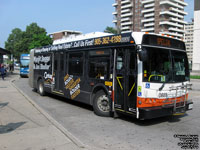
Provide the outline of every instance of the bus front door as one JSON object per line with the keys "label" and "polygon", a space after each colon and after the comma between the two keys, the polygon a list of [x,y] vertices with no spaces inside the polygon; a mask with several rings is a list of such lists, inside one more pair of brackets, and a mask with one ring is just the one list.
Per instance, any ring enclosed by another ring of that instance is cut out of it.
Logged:
{"label": "bus front door", "polygon": [[54,53],[53,56],[53,68],[52,73],[54,77],[55,81],[54,82],[53,92],[58,92],[56,93],[61,94],[63,93],[64,79],[63,81],[64,75],[64,54],[61,52],[57,53]]}
{"label": "bus front door", "polygon": [[114,91],[115,97],[115,104],[114,106],[116,111],[118,111],[131,114],[136,115],[136,110],[137,90],[137,61],[136,52],[135,52],[133,47],[131,48],[121,48],[116,50],[115,75],[115,93]]}

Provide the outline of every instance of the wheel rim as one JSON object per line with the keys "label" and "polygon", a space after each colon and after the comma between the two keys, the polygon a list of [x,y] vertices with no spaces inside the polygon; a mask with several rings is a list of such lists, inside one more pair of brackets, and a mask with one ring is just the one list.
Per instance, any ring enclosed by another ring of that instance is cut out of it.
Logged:
{"label": "wheel rim", "polygon": [[41,83],[39,85],[39,90],[41,94],[43,91],[43,87]]}
{"label": "wheel rim", "polygon": [[110,108],[109,104],[109,100],[107,96],[105,95],[103,95],[99,97],[97,101],[97,105],[100,110],[104,112],[109,112]]}

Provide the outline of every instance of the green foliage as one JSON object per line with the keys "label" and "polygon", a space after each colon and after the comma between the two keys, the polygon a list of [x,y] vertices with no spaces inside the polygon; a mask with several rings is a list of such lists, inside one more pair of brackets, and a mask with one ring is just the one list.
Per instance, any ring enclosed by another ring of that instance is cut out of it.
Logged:
{"label": "green foliage", "polygon": [[5,48],[11,52],[14,56],[15,57],[17,58],[20,54],[21,50],[20,44],[22,40],[23,34],[24,33],[20,30],[22,29],[16,28],[14,29],[13,29],[11,34],[9,36],[6,42],[5,43]]}
{"label": "green foliage", "polygon": [[107,26],[105,30],[104,31],[104,32],[109,33],[117,34],[117,30],[115,28]]}
{"label": "green foliage", "polygon": [[19,60],[20,54],[25,53],[29,53],[30,50],[34,48],[48,45],[52,44],[52,39],[48,36],[46,31],[45,29],[38,26],[37,23],[31,23],[30,25],[26,27],[26,31],[22,31],[18,28],[13,29],[6,42],[5,43],[5,49],[10,50],[13,55],[13,56]]}
{"label": "green foliage", "polygon": [[200,79],[200,76],[195,75],[197,76],[191,75],[190,78],[193,79]]}

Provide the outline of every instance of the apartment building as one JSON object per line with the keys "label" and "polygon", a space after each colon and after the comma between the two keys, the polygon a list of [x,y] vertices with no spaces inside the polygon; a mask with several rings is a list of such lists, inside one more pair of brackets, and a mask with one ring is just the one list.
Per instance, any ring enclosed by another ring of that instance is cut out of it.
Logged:
{"label": "apartment building", "polygon": [[188,22],[188,23],[184,25],[184,32],[185,30],[184,36],[184,40],[186,47],[187,54],[188,56],[188,60],[190,65],[190,69],[193,61],[193,37],[194,27],[194,23],[192,19],[192,22]]}
{"label": "apartment building", "polygon": [[194,6],[194,41],[193,46],[194,44],[193,49],[193,62],[192,69],[193,71],[197,71],[200,72],[200,0],[195,0],[194,3],[195,1]]}
{"label": "apartment building", "polygon": [[182,39],[183,39],[184,29],[184,25],[186,22],[184,21],[184,17],[187,13],[184,11],[184,7],[188,5],[183,1],[185,0],[116,0],[112,7],[115,7],[115,12],[111,13],[114,15],[113,23],[115,23],[117,30],[123,33],[130,31],[136,31],[151,32],[165,34]]}

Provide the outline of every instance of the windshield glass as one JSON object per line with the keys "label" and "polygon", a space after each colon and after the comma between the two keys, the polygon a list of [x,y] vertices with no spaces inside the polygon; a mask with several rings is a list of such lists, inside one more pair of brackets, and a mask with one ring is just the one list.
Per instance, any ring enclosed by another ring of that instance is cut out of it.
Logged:
{"label": "windshield glass", "polygon": [[29,60],[20,60],[20,66],[23,67],[29,67]]}
{"label": "windshield glass", "polygon": [[165,49],[146,47],[148,58],[148,60],[143,62],[143,81],[146,82],[166,83],[167,82],[181,82],[189,80],[189,71],[187,57],[185,52],[175,51],[167,49]]}

